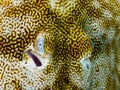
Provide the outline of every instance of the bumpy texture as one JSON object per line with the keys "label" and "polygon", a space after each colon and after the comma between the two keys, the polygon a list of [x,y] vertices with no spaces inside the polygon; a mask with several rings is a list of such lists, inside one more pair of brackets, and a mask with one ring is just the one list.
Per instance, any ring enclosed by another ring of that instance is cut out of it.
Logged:
{"label": "bumpy texture", "polygon": [[[119,1],[115,0],[0,0],[0,90],[120,90],[120,29],[120,6]],[[31,58],[27,53],[28,50],[30,52],[39,59],[42,65],[37,67],[34,60],[36,58]]]}

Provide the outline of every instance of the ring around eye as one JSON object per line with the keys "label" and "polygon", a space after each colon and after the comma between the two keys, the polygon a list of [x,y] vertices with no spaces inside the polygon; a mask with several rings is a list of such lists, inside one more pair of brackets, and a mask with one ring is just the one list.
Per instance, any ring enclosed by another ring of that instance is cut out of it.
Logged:
{"label": "ring around eye", "polygon": [[40,54],[40,55],[44,55],[44,36],[41,35],[37,38],[35,46],[37,50]]}

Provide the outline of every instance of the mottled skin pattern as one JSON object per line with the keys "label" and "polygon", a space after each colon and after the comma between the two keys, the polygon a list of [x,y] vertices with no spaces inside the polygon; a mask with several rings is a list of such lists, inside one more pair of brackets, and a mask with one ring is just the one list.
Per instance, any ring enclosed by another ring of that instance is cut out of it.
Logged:
{"label": "mottled skin pattern", "polygon": [[[0,90],[120,90],[120,29],[120,4],[115,0],[4,0],[0,0],[0,62]],[[26,53],[27,50],[29,50],[33,53],[40,59],[42,63],[42,67],[33,67],[34,62],[30,63],[32,60]],[[44,38],[44,53],[43,55],[39,52],[37,46],[36,48],[37,40],[42,37]]]}

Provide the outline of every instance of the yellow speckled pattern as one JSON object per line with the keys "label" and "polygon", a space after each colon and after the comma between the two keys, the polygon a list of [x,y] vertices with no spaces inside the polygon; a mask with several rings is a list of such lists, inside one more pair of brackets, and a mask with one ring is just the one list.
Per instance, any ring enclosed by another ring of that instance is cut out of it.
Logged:
{"label": "yellow speckled pattern", "polygon": [[[0,90],[120,90],[120,3],[116,0],[0,0]],[[33,54],[39,59],[42,64],[38,68],[32,58],[28,55],[27,51],[29,51]]]}

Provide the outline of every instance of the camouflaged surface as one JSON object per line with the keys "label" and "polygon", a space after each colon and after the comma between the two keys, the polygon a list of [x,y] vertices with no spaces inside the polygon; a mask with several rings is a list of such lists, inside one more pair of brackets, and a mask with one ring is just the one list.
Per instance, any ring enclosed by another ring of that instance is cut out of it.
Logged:
{"label": "camouflaged surface", "polygon": [[[0,90],[120,90],[120,2],[116,0],[0,0]],[[40,60],[43,65],[39,67],[36,67],[32,59],[25,52],[29,50],[35,54]],[[40,49],[37,46],[39,38],[44,38],[43,52],[38,50]]]}

